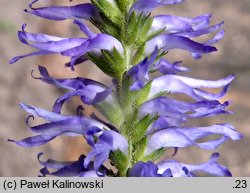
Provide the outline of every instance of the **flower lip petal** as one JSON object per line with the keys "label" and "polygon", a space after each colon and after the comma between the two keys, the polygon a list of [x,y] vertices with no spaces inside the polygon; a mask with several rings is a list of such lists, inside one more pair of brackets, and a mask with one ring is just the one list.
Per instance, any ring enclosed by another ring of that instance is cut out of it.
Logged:
{"label": "flower lip petal", "polygon": [[212,14],[211,13],[207,13],[193,18],[186,17],[182,17],[181,19],[193,25],[193,29],[195,30],[200,29],[202,29],[208,26],[210,22],[210,20],[212,16]]}
{"label": "flower lip petal", "polygon": [[20,39],[27,39],[28,41],[35,42],[41,42],[58,41],[63,40],[67,39],[67,38],[55,36],[45,34],[37,33],[36,34],[27,32],[26,33],[25,29],[27,26],[26,22],[25,24],[22,25],[22,31],[18,31],[18,32]]}
{"label": "flower lip petal", "polygon": [[71,61],[66,63],[65,64],[66,67],[72,67],[70,68],[74,67],[74,66],[84,62],[88,60],[87,56],[83,55],[84,56],[77,56],[74,58],[72,57]]}
{"label": "flower lip petal", "polygon": [[144,0],[139,0],[131,7],[130,12],[131,12],[135,10],[140,13],[143,12],[143,13],[147,13],[151,11],[153,9],[157,7],[164,6],[164,5],[168,5],[177,4],[182,2],[185,0],[146,0],[148,1]]}
{"label": "flower lip petal", "polygon": [[[151,89],[149,94],[148,97],[151,98],[162,92],[179,93],[181,93],[191,97],[192,98],[196,100],[208,99],[209,100],[216,100],[224,96],[226,93],[230,84],[235,77],[234,75],[231,75],[223,79],[212,81],[197,79],[180,76],[174,75],[165,75],[154,79],[151,84]],[[219,87],[223,87],[221,92],[217,93],[216,94],[201,90],[198,88],[221,88]]]}
{"label": "flower lip petal", "polygon": [[[220,32],[216,34],[213,38],[204,43],[204,45],[212,45],[216,43],[221,40],[224,36],[225,32],[226,31],[222,30]],[[200,59],[202,55],[198,53],[193,52],[192,54],[191,52],[192,57],[196,59]]]}
{"label": "flower lip petal", "polygon": [[[41,42],[42,43],[38,42],[33,44],[28,44],[31,46],[37,49],[44,50],[56,53],[62,53],[75,48],[76,47],[81,46],[87,40],[84,38],[69,38],[60,41],[52,42],[45,42],[47,43]],[[73,54],[72,56],[74,56]]]}
{"label": "flower lip petal", "polygon": [[[53,52],[59,52],[63,50],[66,50],[79,45],[86,41],[86,38],[68,38],[53,36],[45,34],[41,34],[41,33],[36,34],[30,33],[25,31],[26,25],[27,24],[23,24],[22,27],[22,31],[18,31],[18,37],[21,42],[28,45],[38,49],[45,50]],[[53,45],[53,47],[49,46],[52,45]]]}
{"label": "flower lip petal", "polygon": [[[99,177],[96,172],[97,171],[93,170],[93,162],[86,170],[83,166],[84,161],[85,157],[86,156],[82,155],[77,159],[79,160],[68,162],[61,162],[50,159],[49,159],[46,161],[41,161],[40,158],[43,153],[39,153],[38,156],[38,160],[41,165],[45,167],[39,171],[43,174],[43,176],[49,175],[58,176],[72,177],[76,176],[83,177]],[[102,176],[105,176],[105,169],[103,166],[101,169],[104,173],[102,173]],[[48,170],[51,169],[52,169],[56,171],[51,172]]]}
{"label": "flower lip petal", "polygon": [[216,51],[218,50],[215,47],[202,44],[194,41],[190,39],[183,36],[181,36],[170,34],[161,34],[163,35],[159,35],[150,40],[146,43],[145,52],[146,56],[147,55],[153,52],[153,48],[157,46],[159,49],[163,49],[164,51],[168,51],[172,49],[179,49],[186,50],[190,52],[196,52],[194,53],[204,54]]}
{"label": "flower lip petal", "polygon": [[80,135],[85,135],[87,130],[88,129],[92,127],[99,127],[102,131],[103,129],[110,130],[107,126],[100,122],[91,118],[83,116],[79,117],[80,116],[65,116],[47,111],[39,108],[34,107],[29,105],[21,104],[21,107],[26,111],[34,115],[40,116],[41,117],[51,122],[31,127],[30,128],[32,131],[39,134],[35,136],[29,137],[19,141],[12,140],[8,140],[8,141],[16,143],[16,144],[21,146],[28,147],[38,146],[47,143],[53,139],[61,135],[67,135],[71,136]]}
{"label": "flower lip petal", "polygon": [[83,22],[76,20],[74,20],[73,23],[74,24],[78,25],[81,31],[87,35],[89,39],[90,38],[93,38],[97,35],[89,29],[87,25],[86,26]]}
{"label": "flower lip petal", "polygon": [[215,37],[204,43],[207,45],[212,45],[216,43],[223,38],[225,34],[225,30],[222,30],[218,33],[217,33]]}
{"label": "flower lip petal", "polygon": [[109,130],[109,128],[103,124],[95,120],[88,117],[82,116],[83,117],[73,116],[69,116],[68,119],[60,121],[42,124],[43,125],[38,125],[30,128],[33,132],[38,133],[44,135],[56,135],[56,136],[67,133],[69,134],[84,135],[86,134],[86,132],[89,128],[96,127],[100,128],[102,131],[105,127],[105,129]]}
{"label": "flower lip petal", "polygon": [[[189,77],[179,76],[171,75],[173,76],[177,79],[182,81],[186,84],[194,88],[201,88],[199,87],[208,88],[217,88],[225,86],[231,83],[235,78],[235,76],[233,75],[229,75],[228,77],[214,81],[203,80],[190,78]],[[169,77],[171,76],[170,74]]]}
{"label": "flower lip petal", "polygon": [[[181,129],[181,132],[186,135],[190,135],[190,137],[192,140],[196,140],[202,137],[204,137],[208,135],[209,134],[216,134],[223,135],[232,139],[233,140],[238,140],[242,138],[243,136],[242,134],[238,133],[232,125],[228,124],[216,124],[216,125],[204,127],[190,128],[186,130],[185,129]],[[192,137],[189,133],[189,132],[192,133]]]}
{"label": "flower lip petal", "polygon": [[[178,122],[183,122],[187,120],[187,119],[204,117],[213,116],[219,114],[228,113],[225,109],[229,104],[228,100],[222,104],[220,102],[216,101],[207,101],[205,100],[192,103],[188,102],[184,102],[165,97],[159,97],[149,100],[141,105],[139,109],[139,117],[143,117],[149,114],[150,114],[151,117],[157,116],[161,117],[161,119],[164,117],[170,120],[172,119],[177,121]],[[164,120],[159,120],[155,122],[148,128],[148,133],[150,133],[154,131],[170,127],[168,120],[166,123]]]}
{"label": "flower lip petal", "polygon": [[225,167],[219,164],[218,163],[217,161],[219,157],[219,153],[213,153],[210,157],[208,161],[209,162],[207,162],[197,165],[182,164],[186,167],[190,169],[189,170],[193,172],[196,171],[203,171],[210,174],[217,176],[222,176],[231,177],[232,175],[230,171]]}
{"label": "flower lip petal", "polygon": [[221,23],[214,26],[208,27],[209,21],[211,14],[205,14],[194,18],[180,17],[169,15],[159,15],[155,16],[151,27],[150,32],[151,33],[164,28],[167,32],[180,35],[190,34],[191,35],[186,37],[194,37],[214,31],[221,27]]}
{"label": "flower lip petal", "polygon": [[[158,172],[160,175],[165,171],[168,169],[170,169],[173,175],[173,177],[190,176],[194,175],[191,173],[198,171],[204,172],[215,176],[223,176],[227,177],[228,176],[232,176],[231,172],[225,167],[221,165],[217,162],[218,156],[219,158],[219,153],[213,153],[208,161],[200,164],[194,165],[182,163],[174,160],[170,160],[162,161],[159,163],[157,165],[159,169]],[[185,171],[186,169],[186,173]]]}
{"label": "flower lip petal", "polygon": [[56,169],[58,170],[59,169],[63,168],[65,165],[72,164],[72,162],[60,162],[50,159],[49,159],[46,161],[41,161],[41,157],[44,153],[42,153],[42,152],[38,154],[37,157],[38,160],[41,165],[47,168]]}
{"label": "flower lip petal", "polygon": [[169,15],[157,15],[156,17],[155,15],[150,31],[150,33],[157,31],[165,27],[165,30],[169,32],[185,31],[189,31],[192,30],[192,26],[187,22],[178,17],[173,16]]}
{"label": "flower lip petal", "polygon": [[183,171],[183,168],[182,163],[177,162],[179,161],[171,160],[164,160],[166,161],[162,161],[157,164],[158,168],[159,168],[158,172],[160,175],[164,173],[167,169],[170,169],[173,177],[185,177],[189,175],[189,171],[187,172],[186,173],[184,169]]}
{"label": "flower lip petal", "polygon": [[34,115],[44,118],[45,120],[52,121],[61,121],[67,119],[67,117],[63,115],[55,113],[39,108],[29,105],[28,105],[24,103],[19,103],[20,107],[27,112],[33,115]]}
{"label": "flower lip petal", "polygon": [[[66,120],[55,122],[42,124],[42,125],[35,126],[30,128],[33,132],[41,134],[33,136],[32,137],[28,137],[19,141],[14,140],[10,139],[7,141],[16,143],[18,145],[25,147],[30,147],[39,146],[47,143],[57,137],[61,135],[65,135],[74,136],[79,135],[81,136],[85,134],[87,128],[94,126],[99,126],[99,124],[94,124],[97,122],[87,123],[86,124],[86,119],[78,120],[76,120],[71,117],[71,120]],[[107,128],[106,125],[105,128]]]}
{"label": "flower lip petal", "polygon": [[189,68],[181,66],[179,65],[183,62],[181,61],[177,61],[173,63],[171,63],[165,59],[160,59],[154,66],[153,70],[157,70],[164,75],[169,74],[176,74],[178,72],[185,72],[189,71]]}
{"label": "flower lip petal", "polygon": [[[197,30],[187,32],[189,31],[187,31],[174,33],[176,35],[178,35],[188,37],[196,37],[206,34],[219,30],[223,25],[225,23],[222,21],[221,23],[211,26],[210,26],[206,28],[199,29]],[[208,44],[206,45],[210,45],[212,44]]]}
{"label": "flower lip petal", "polygon": [[[208,149],[214,149],[224,142],[229,138],[233,140],[238,140],[242,138],[242,134],[238,133],[231,125],[227,124],[217,124],[219,125],[214,125],[205,127],[189,128],[169,128],[158,131],[150,135],[148,142],[147,149],[147,154],[151,153],[156,150],[161,148],[168,147],[186,147],[195,145],[201,148]],[[221,138],[214,140],[210,140],[206,142],[200,143],[196,142],[196,140],[201,139],[208,136],[215,135],[215,134],[223,136]]]}
{"label": "flower lip petal", "polygon": [[27,54],[14,57],[13,58],[9,60],[9,64],[11,64],[15,63],[20,60],[27,57],[33,56],[44,55],[48,54],[52,54],[54,53],[50,51],[40,50],[38,51],[32,52]]}
{"label": "flower lip petal", "polygon": [[52,20],[56,20],[59,21],[69,19],[83,19],[90,20],[91,17],[93,17],[97,16],[97,11],[94,5],[90,3],[82,4],[80,4],[72,6],[51,6],[47,7],[35,8],[32,5],[39,1],[37,0],[35,0],[30,3],[30,7],[31,11],[30,11],[26,9],[24,11],[30,14],[31,14],[44,18]]}
{"label": "flower lip petal", "polygon": [[97,92],[101,92],[108,88],[107,86],[99,82],[95,81],[91,79],[79,77],[66,79],[56,79],[51,77],[48,72],[46,68],[42,66],[39,66],[39,71],[42,77],[36,78],[34,79],[38,79],[43,81],[49,84],[51,84],[60,88],[64,88],[70,90],[76,90],[85,88],[87,86],[93,86],[96,90]]}
{"label": "flower lip petal", "polygon": [[[87,40],[87,41],[82,43],[82,44],[71,48],[62,52],[62,55],[67,56],[78,56],[86,54],[88,52],[93,52],[99,54],[101,53],[101,50],[113,50],[114,46],[120,53],[123,53],[123,48],[121,43],[115,38],[114,37],[107,34],[97,34],[96,36],[92,38]],[[109,42],[109,44],[105,43],[108,42]]]}
{"label": "flower lip petal", "polygon": [[38,136],[28,137],[22,140],[18,141],[12,139],[8,139],[9,142],[12,142],[20,146],[25,147],[30,147],[39,146],[44,144],[50,141],[55,138],[56,138],[56,136],[46,135],[44,136],[40,135],[36,135]]}

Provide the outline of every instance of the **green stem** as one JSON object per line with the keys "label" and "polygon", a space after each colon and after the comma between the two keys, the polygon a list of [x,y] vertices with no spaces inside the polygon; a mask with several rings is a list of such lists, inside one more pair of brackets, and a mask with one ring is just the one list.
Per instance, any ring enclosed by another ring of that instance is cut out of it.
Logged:
{"label": "green stem", "polygon": [[[127,138],[128,142],[128,160],[127,164],[124,168],[120,168],[119,171],[119,175],[124,178],[127,174],[127,170],[134,164],[134,160],[133,151],[134,153],[133,146],[133,141],[131,141],[130,136],[127,130],[131,130],[132,125],[131,125],[133,115],[131,115],[132,104],[126,100],[128,98],[129,92],[123,92],[127,90],[127,85],[128,87],[126,80],[122,79],[125,77],[121,77],[118,79],[117,86],[117,97],[120,105],[123,112],[124,120],[124,122],[121,127],[121,134],[123,135]],[[123,73],[125,73],[130,69],[132,57],[132,49],[130,45],[128,45],[127,40],[127,14],[125,11],[123,18],[123,24],[121,33],[121,40],[124,50],[124,60],[126,67],[126,71]]]}
{"label": "green stem", "polygon": [[125,45],[124,48],[124,53],[125,59],[126,69],[128,70],[130,68],[131,62],[131,54],[132,52],[130,47]]}

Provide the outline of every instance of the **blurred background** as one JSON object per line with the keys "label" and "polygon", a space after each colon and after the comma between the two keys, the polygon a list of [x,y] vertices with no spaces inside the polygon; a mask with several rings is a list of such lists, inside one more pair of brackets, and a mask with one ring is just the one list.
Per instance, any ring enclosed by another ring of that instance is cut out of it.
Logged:
{"label": "blurred background", "polygon": [[[55,100],[64,92],[31,77],[30,73],[33,69],[38,77],[37,65],[45,65],[52,76],[64,78],[82,76],[109,83],[110,79],[104,75],[92,64],[87,62],[76,67],[74,72],[63,66],[69,59],[58,55],[26,58],[10,66],[7,61],[14,56],[29,53],[32,49],[21,44],[17,38],[16,33],[23,23],[28,23],[27,31],[45,33],[64,37],[82,36],[76,27],[72,25],[72,21],[53,22],[26,14],[22,10],[28,7],[29,0],[0,0],[0,176],[38,176],[40,167],[35,156],[40,152],[45,152],[44,159],[48,157],[60,160],[76,160],[81,152],[88,152],[88,147],[81,138],[60,137],[46,145],[39,147],[26,149],[7,142],[7,138],[20,139],[32,135],[25,124],[26,113],[19,108],[18,103],[23,102],[50,110]],[[193,69],[187,76],[213,80],[222,78],[230,74],[235,74],[237,78],[232,84],[228,93],[221,101],[229,100],[234,102],[228,109],[234,111],[233,115],[224,115],[206,119],[198,120],[197,124],[203,126],[211,124],[227,122],[233,124],[238,131],[244,134],[244,138],[239,141],[228,141],[217,150],[221,155],[220,162],[229,168],[234,176],[250,176],[250,99],[250,43],[250,0],[235,1],[231,0],[187,0],[184,4],[165,7],[157,10],[157,14],[162,13],[193,17],[206,13],[213,13],[212,24],[225,20],[224,28],[226,32],[225,38],[215,45],[219,51],[205,56],[200,60],[195,60],[186,52],[172,51],[168,56],[169,61],[184,60],[183,65]],[[208,159],[212,152],[193,147],[183,149],[176,155],[176,159],[188,163],[199,163]],[[39,5],[70,5],[87,2],[83,0],[75,0],[71,2],[67,0],[40,1]],[[73,98],[64,108],[65,113],[73,113],[79,102],[79,98]],[[85,113],[88,114],[92,111],[91,107],[85,107]],[[172,154],[167,151],[167,155]]]}

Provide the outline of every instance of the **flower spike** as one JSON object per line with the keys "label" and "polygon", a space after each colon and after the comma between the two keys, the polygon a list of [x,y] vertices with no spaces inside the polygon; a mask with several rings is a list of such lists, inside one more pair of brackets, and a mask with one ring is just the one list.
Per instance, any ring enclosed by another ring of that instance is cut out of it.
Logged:
{"label": "flower spike", "polygon": [[[83,34],[83,37],[61,37],[39,33],[31,33],[26,31],[26,23],[18,33],[18,37],[21,43],[36,49],[30,53],[14,57],[8,63],[14,63],[21,59],[35,55],[56,54],[69,57],[69,61],[64,65],[74,70],[74,66],[89,60],[95,64],[101,71],[112,79],[108,85],[91,79],[82,77],[66,78],[55,78],[51,76],[45,67],[37,66],[41,77],[35,77],[32,70],[31,77],[66,91],[56,99],[51,111],[21,103],[20,107],[29,114],[26,120],[27,126],[35,135],[19,140],[8,140],[22,147],[33,147],[45,144],[62,135],[73,137],[80,136],[84,138],[91,148],[87,155],[80,155],[76,161],[61,162],[50,159],[46,161],[41,160],[42,153],[38,154],[38,160],[42,167],[40,171],[42,176],[112,177],[116,176],[129,177],[190,177],[201,176],[200,172],[213,176],[232,176],[231,172],[224,166],[218,163],[219,153],[213,153],[208,160],[195,165],[184,163],[176,159],[165,159],[165,151],[170,148],[174,148],[173,158],[179,149],[189,147],[198,147],[202,150],[215,150],[227,140],[240,140],[243,136],[229,123],[216,123],[212,125],[199,125],[201,119],[222,114],[233,114],[227,109],[231,102],[221,100],[226,94],[235,76],[231,75],[217,80],[208,80],[193,78],[187,75],[190,69],[181,65],[183,61],[177,60],[171,61],[169,56],[174,49],[187,52],[195,59],[199,59],[204,55],[218,50],[214,45],[224,37],[223,22],[211,25],[212,14],[208,13],[189,18],[164,14],[151,16],[152,10],[164,6],[182,3],[185,0],[93,0],[89,3],[66,6],[54,6],[34,7],[40,0],[33,0],[25,11],[29,14],[56,21],[71,19]],[[65,115],[62,110],[63,105],[75,96],[81,98],[74,115]],[[36,125],[30,123],[36,116],[42,118],[46,122]],[[94,109],[90,116],[84,111],[85,105],[91,105]],[[90,22],[98,29],[93,32],[90,27]],[[207,40],[199,41],[200,36],[207,36]],[[184,95],[185,99],[181,97],[175,98],[176,94]],[[199,119],[196,126],[192,121]]]}

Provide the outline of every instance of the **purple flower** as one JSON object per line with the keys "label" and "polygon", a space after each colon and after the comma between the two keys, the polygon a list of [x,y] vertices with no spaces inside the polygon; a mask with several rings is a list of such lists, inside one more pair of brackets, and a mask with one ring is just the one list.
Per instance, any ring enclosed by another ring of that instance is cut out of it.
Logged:
{"label": "purple flower", "polygon": [[[230,104],[227,102],[223,102],[225,103],[221,104],[217,101],[203,101],[195,103],[187,103],[186,105],[190,107],[190,116],[188,111],[187,110],[188,108],[183,107],[177,103],[176,110],[173,106],[175,102],[171,103],[171,102],[165,104],[165,102],[157,102],[158,100],[143,104],[140,110],[140,117],[144,117],[146,114],[150,114],[152,116],[156,116],[156,114],[159,118],[149,127],[147,131],[150,132],[170,127],[175,127],[185,123],[190,119],[214,116],[220,114],[226,114],[231,113],[229,110],[229,112],[224,109]],[[152,109],[147,112],[145,110],[147,106]],[[193,105],[195,109],[191,109]],[[181,109],[177,109],[178,107]],[[180,102],[181,104],[181,101],[177,101]],[[197,106],[202,105],[199,107]],[[170,107],[170,109],[167,108]],[[166,110],[165,112],[163,111]]]}
{"label": "purple flower", "polygon": [[145,58],[143,61],[136,65],[131,68],[130,69],[128,72],[128,76],[134,81],[133,85],[130,86],[130,90],[135,91],[140,89],[144,87],[145,81],[145,80],[149,80],[149,74],[150,66],[152,66],[156,58],[158,53],[158,49],[156,48],[152,54],[150,58]]}
{"label": "purple flower", "polygon": [[160,162],[157,164],[153,164],[155,163],[148,161],[150,162],[145,163],[141,162],[137,162],[131,169],[129,173],[129,176],[134,177],[190,177],[195,176],[195,172],[204,172],[211,175],[218,176],[230,177],[232,175],[228,169],[217,162],[219,155],[218,153],[213,153],[208,161],[204,163],[196,165],[185,164],[174,160],[168,160]]}
{"label": "purple flower", "polygon": [[152,132],[152,130],[159,130],[168,127],[176,126],[181,124],[192,118],[197,118],[213,116],[220,114],[232,113],[225,110],[225,109],[229,104],[229,102],[225,102],[222,104],[217,101],[201,101],[193,103],[180,101],[172,99],[165,97],[159,97],[148,101],[142,104],[139,109],[139,117],[143,117],[149,114],[153,117],[155,116],[159,116],[158,120],[155,121],[148,129],[149,132]]}
{"label": "purple flower", "polygon": [[93,80],[85,78],[77,77],[78,78],[60,79],[55,79],[49,76],[49,74],[45,67],[39,66],[39,70],[42,77],[35,79],[38,79],[43,80],[42,81],[60,88],[64,88],[70,91],[66,93],[56,100],[56,101],[53,108],[53,112],[60,113],[61,111],[62,105],[63,105],[65,101],[69,100],[71,97],[76,96],[80,96],[81,99],[85,104],[92,105],[104,100],[105,98],[109,96],[112,91],[112,89],[103,84]]}
{"label": "purple flower", "polygon": [[[157,54],[157,48],[155,50],[149,59],[145,59],[140,63],[132,67],[128,73],[132,81],[131,90],[139,90],[145,86],[148,82],[151,88],[148,97],[151,98],[165,92],[174,94],[175,93],[181,93],[191,97],[196,100],[201,100],[205,99],[212,100],[216,100],[224,96],[226,93],[230,84],[235,77],[231,75],[223,79],[213,81],[197,79],[176,75],[174,74],[178,71],[186,71],[189,69],[182,67],[177,66],[181,62],[177,62],[172,65],[164,59],[157,62],[155,61]],[[160,76],[150,81],[149,74],[150,70],[158,70],[164,74],[163,76]],[[206,91],[201,90],[200,88],[219,88],[222,87],[222,91],[216,94],[210,93]]]}
{"label": "purple flower", "polygon": [[[19,31],[18,34],[19,40],[23,43],[39,50],[28,54],[15,57],[10,60],[9,63],[14,63],[23,58],[36,55],[52,54],[57,53],[67,56],[71,57],[71,65],[72,69],[78,59],[82,58],[86,53],[90,52],[97,53],[95,54],[101,53],[101,50],[112,50],[115,48],[122,53],[123,49],[121,43],[115,38],[109,35],[105,34],[98,34],[93,37],[93,33],[89,39],[83,38],[66,38],[51,36],[44,34],[35,34],[29,33],[25,31],[26,23],[22,27],[22,31]],[[84,28],[83,24],[76,21],[75,20],[74,24],[80,25],[81,29],[85,31],[88,35],[91,32],[86,28]],[[104,43],[109,41],[109,44]]]}
{"label": "purple flower", "polygon": [[[212,100],[216,100],[224,96],[226,93],[230,84],[234,78],[233,74],[223,79],[213,81],[196,79],[192,78],[175,75],[165,75],[156,78],[152,80],[150,93],[149,94],[149,98],[151,98],[159,94],[164,92],[173,94],[176,93],[181,93],[191,97],[192,98],[196,100],[201,100],[205,99]],[[222,87],[222,91],[218,93],[213,94],[206,91],[201,90],[198,88],[219,88]]]}
{"label": "purple flower", "polygon": [[22,109],[31,114],[39,117],[43,118],[49,122],[39,125],[30,127],[31,131],[39,135],[32,136],[19,141],[13,140],[8,140],[15,143],[18,145],[26,147],[30,147],[42,145],[48,142],[61,135],[76,136],[78,135],[83,136],[85,135],[87,131],[97,127],[101,130],[105,129],[110,130],[107,126],[100,122],[91,118],[83,116],[69,116],[51,112],[45,110],[21,103],[20,105]]}
{"label": "purple flower", "polygon": [[[162,42],[162,46],[166,51],[169,49],[177,48],[186,50],[191,51],[192,56],[197,59],[201,58],[201,54],[208,53],[217,50],[210,46],[223,38],[224,34],[224,30],[219,31],[216,36],[206,42],[202,44],[207,47],[198,46],[197,42],[192,42],[188,39],[182,37],[191,38],[192,38],[204,35],[219,30],[223,26],[224,22],[212,26],[208,26],[211,15],[209,14],[205,14],[192,19],[188,18],[177,17],[169,15],[160,15],[155,17],[150,31],[151,34],[160,30],[164,28],[166,32],[170,35],[176,35],[183,38],[178,38],[174,36],[170,36],[173,40],[172,45],[164,47],[165,42],[169,42],[169,37],[162,37],[155,40]],[[179,46],[179,42],[182,42],[183,46]],[[150,43],[149,46],[150,48]]]}
{"label": "purple flower", "polygon": [[[180,128],[176,127],[166,128],[155,132],[149,135],[147,145],[146,154],[149,154],[157,150],[162,148],[177,147],[186,147],[194,145],[204,149],[211,149],[211,150],[215,149],[220,145],[230,138],[233,140],[238,140],[242,138],[242,135],[237,132],[232,125],[226,124],[218,124],[214,125],[205,127],[200,127]],[[221,137],[217,139],[213,140],[209,140],[205,142],[195,142],[198,140],[209,136],[216,135],[214,134],[221,135]]]}
{"label": "purple flower", "polygon": [[[132,177],[160,177],[163,175],[158,174],[158,170],[159,170],[158,166],[151,161],[149,161],[145,163],[143,162],[137,162],[131,169],[129,173],[129,176]],[[169,177],[168,175],[169,178],[171,175],[171,173],[168,169],[169,173]]]}
{"label": "purple flower", "polygon": [[211,14],[206,14],[193,18],[189,18],[179,17],[168,15],[159,15],[155,17],[154,18],[150,32],[151,33],[155,32],[163,28],[164,28],[167,33],[191,38],[192,37],[196,37],[210,33],[218,30],[223,26],[224,22],[211,26],[207,26],[209,25],[209,21],[211,17]]}
{"label": "purple flower", "polygon": [[[173,127],[167,127],[160,130],[154,131],[148,131],[147,138],[147,146],[143,155],[147,156],[160,149],[165,148],[176,147],[180,148],[194,145],[204,149],[215,149],[221,144],[230,138],[233,140],[239,140],[243,136],[236,131],[231,125],[227,124],[219,124],[211,126],[203,127],[183,128]],[[93,142],[95,141],[90,140],[89,144],[93,147],[92,151],[88,154],[86,158],[84,164],[86,168],[93,157],[94,159],[94,167],[97,171],[101,165],[109,158],[110,153],[118,149],[126,155],[128,151],[128,143],[126,139],[122,135],[117,132],[113,131],[103,131],[103,134],[100,135],[95,145]],[[209,136],[215,135],[213,134],[221,135],[221,137],[217,139],[212,139],[205,142],[195,142]],[[93,131],[92,135],[96,134]]]}
{"label": "purple flower", "polygon": [[132,8],[130,9],[135,10],[139,12],[146,12],[146,13],[151,11],[153,9],[157,7],[163,6],[166,5],[170,5],[180,3],[184,1],[185,0],[138,0],[132,7]]}
{"label": "purple flower", "polygon": [[186,37],[172,34],[163,34],[158,36],[157,36],[152,39],[146,43],[145,54],[147,55],[152,53],[154,48],[157,46],[159,49],[163,49],[164,51],[168,51],[174,49],[179,49],[186,50],[192,53],[204,54],[216,51],[218,50],[215,47],[196,42]]}
{"label": "purple flower", "polygon": [[174,160],[171,160],[163,161],[157,164],[157,165],[159,168],[158,173],[162,174],[166,169],[170,169],[172,173],[173,177],[193,176],[195,176],[196,175],[192,172],[204,172],[214,176],[221,176],[228,177],[232,176],[232,175],[229,170],[225,167],[221,165],[217,162],[217,160],[219,157],[219,153],[213,153],[208,161],[204,163],[196,165],[186,164],[178,162]]}
{"label": "purple flower", "polygon": [[90,20],[92,16],[93,17],[96,17],[98,13],[98,12],[95,6],[94,5],[89,3],[76,5],[72,6],[54,6],[46,7],[34,8],[33,5],[34,4],[40,0],[33,0],[29,5],[31,10],[30,11],[26,9],[24,11],[31,14],[44,18],[52,20],[56,20],[59,21],[69,19],[81,19]]}
{"label": "purple flower", "polygon": [[113,151],[119,150],[125,154],[127,155],[128,151],[128,144],[127,140],[123,136],[118,133],[114,131],[104,131],[99,137],[97,143],[95,144],[90,143],[91,146],[92,144],[92,148],[93,148],[90,153],[88,153],[84,162],[85,169],[86,168],[87,168],[92,158],[94,158],[94,167],[96,171],[98,171],[100,167],[109,157],[110,152],[115,152]]}
{"label": "purple flower", "polygon": [[[69,162],[60,162],[50,159],[49,159],[46,161],[41,161],[40,158],[43,154],[44,153],[40,153],[39,152],[38,157],[39,162],[43,167],[40,171],[43,177],[44,176],[49,175],[61,177],[61,176],[68,177],[94,177],[105,176],[105,169],[103,165],[101,169],[101,170],[103,173],[101,175],[100,171],[98,174],[95,170],[94,171],[93,164],[92,162],[87,169],[83,166],[84,161],[85,157],[84,155],[81,155],[78,160]],[[53,170],[54,171],[49,171],[49,170]]]}
{"label": "purple flower", "polygon": [[190,70],[186,67],[181,66],[179,65],[183,62],[181,61],[177,61],[173,63],[171,63],[167,60],[165,59],[161,59],[157,62],[156,63],[153,69],[153,70],[157,70],[164,75],[169,74],[176,74],[178,72],[186,72]]}
{"label": "purple flower", "polygon": [[193,32],[197,30],[206,28],[209,24],[209,21],[211,17],[211,14],[203,14],[205,15],[198,16],[194,18],[183,17],[179,17],[170,15],[159,15],[155,16],[150,30],[151,33],[159,30],[163,28],[164,28],[166,32],[171,33],[176,33],[178,34],[184,32],[188,33]]}

